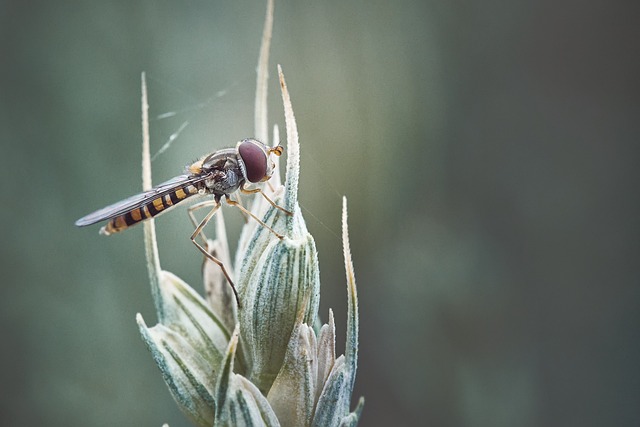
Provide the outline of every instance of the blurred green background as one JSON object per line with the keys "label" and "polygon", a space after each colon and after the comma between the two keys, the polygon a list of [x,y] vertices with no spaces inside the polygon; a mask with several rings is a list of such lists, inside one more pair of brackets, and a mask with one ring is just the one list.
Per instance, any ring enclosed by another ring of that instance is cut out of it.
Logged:
{"label": "blurred green background", "polygon": [[[283,64],[297,118],[302,147],[301,204],[320,253],[323,319],[333,307],[343,349],[346,297],[339,233],[341,194],[348,195],[352,245],[361,301],[360,361],[354,397],[367,397],[361,426],[457,426],[640,425],[640,323],[638,161],[640,122],[637,12],[620,2],[594,1],[305,1],[277,0],[271,62],[270,121],[284,127],[275,64]],[[168,151],[153,163],[155,183],[173,176],[196,157],[252,135],[255,70],[265,8],[262,1],[0,1],[0,116],[3,204],[0,303],[0,425],[133,426],[186,425],[138,334],[134,316],[140,311],[150,325],[155,322],[144,259],[141,228],[108,239],[97,234],[98,227],[77,230],[72,224],[78,217],[140,190],[140,72],[148,72],[153,153],[185,122],[190,123]],[[200,289],[200,257],[187,238],[191,229],[184,209],[157,220],[162,265]],[[241,215],[227,208],[231,239],[237,238]]]}

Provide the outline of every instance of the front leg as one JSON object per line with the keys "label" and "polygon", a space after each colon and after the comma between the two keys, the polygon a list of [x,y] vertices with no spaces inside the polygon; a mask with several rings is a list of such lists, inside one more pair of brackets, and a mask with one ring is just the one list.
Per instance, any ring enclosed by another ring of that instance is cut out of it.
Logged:
{"label": "front leg", "polygon": [[293,213],[278,205],[273,201],[259,188],[257,188],[249,189],[245,187],[245,183],[243,183],[240,188],[240,191],[245,194],[253,194],[258,193],[262,195],[267,201],[269,203],[275,208],[276,208],[288,215],[292,217]]}
{"label": "front leg", "polygon": [[270,231],[277,237],[282,240],[284,236],[278,233],[270,227],[255,215],[245,208],[240,204],[236,201],[230,199],[229,195],[226,195],[226,201],[228,204],[236,207],[254,219],[264,227]]}

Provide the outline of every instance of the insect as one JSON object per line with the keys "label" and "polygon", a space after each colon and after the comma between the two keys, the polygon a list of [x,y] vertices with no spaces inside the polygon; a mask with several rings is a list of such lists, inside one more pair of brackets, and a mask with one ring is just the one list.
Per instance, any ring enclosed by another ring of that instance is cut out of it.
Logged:
{"label": "insect", "polygon": [[[206,239],[202,231],[220,207],[222,198],[230,205],[234,206],[257,221],[281,239],[284,238],[236,201],[231,199],[230,195],[237,191],[247,194],[260,193],[271,205],[289,215],[292,213],[274,203],[260,188],[247,188],[247,183],[258,183],[268,181],[272,176],[275,166],[269,155],[280,156],[284,149],[280,146],[270,147],[255,139],[249,138],[238,142],[235,148],[222,149],[205,156],[188,166],[185,174],[173,178],[156,186],[149,190],[98,210],[76,221],[74,225],[82,227],[108,220],[107,224],[101,228],[100,234],[108,235],[122,231],[136,224],[157,216],[169,210],[182,201],[194,196],[213,195],[213,199],[194,204],[188,208],[188,214],[195,227],[190,239],[207,258],[219,265],[232,288],[237,302],[240,303],[237,291],[223,263],[207,251],[196,239],[199,235],[206,244]],[[206,207],[213,208],[199,223],[192,212]]]}

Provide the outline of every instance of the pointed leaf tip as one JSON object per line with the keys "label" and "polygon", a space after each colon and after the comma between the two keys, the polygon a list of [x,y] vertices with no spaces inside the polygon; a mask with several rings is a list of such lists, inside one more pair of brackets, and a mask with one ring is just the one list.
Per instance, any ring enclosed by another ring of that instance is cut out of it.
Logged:
{"label": "pointed leaf tip", "polygon": [[[151,219],[143,223],[144,231],[145,254],[147,263],[147,268],[151,286],[152,295],[156,309],[159,318],[164,317],[159,287],[159,278],[161,269],[160,265],[155,226],[155,220]],[[152,186],[151,169],[148,106],[146,75],[145,71],[141,75],[141,110],[142,132],[142,186],[144,191],[149,190]]]}
{"label": "pointed leaf tip", "polygon": [[264,143],[268,145],[268,130],[267,107],[268,79],[268,68],[270,48],[273,26],[274,0],[268,0],[262,37],[257,69],[256,86],[256,93],[254,109],[254,122],[255,137]]}
{"label": "pointed leaf tip", "polygon": [[343,196],[342,231],[344,258],[347,282],[348,300],[348,309],[347,328],[345,352],[346,363],[349,367],[350,381],[350,395],[354,384],[357,367],[358,345],[359,323],[358,302],[355,276],[350,247],[347,218],[348,218],[347,205],[347,199]]}
{"label": "pointed leaf tip", "polygon": [[358,314],[356,281],[350,246],[348,224],[347,198],[343,196],[342,228],[342,234],[343,252],[347,284],[349,308],[349,313],[353,318],[348,319],[356,322],[355,326],[357,331]]}
{"label": "pointed leaf tip", "polygon": [[[287,162],[285,188],[284,203],[284,208],[291,212],[295,211],[297,204],[297,197],[299,177],[300,161],[300,154],[299,139],[297,127],[289,93],[281,66],[278,64],[278,72],[284,109],[287,138]],[[288,223],[292,224],[292,218],[290,217]]]}

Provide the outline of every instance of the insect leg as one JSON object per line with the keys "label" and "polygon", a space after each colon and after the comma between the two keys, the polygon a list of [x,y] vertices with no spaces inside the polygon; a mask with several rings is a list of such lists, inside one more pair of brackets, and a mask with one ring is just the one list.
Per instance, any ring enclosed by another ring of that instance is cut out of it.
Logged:
{"label": "insect leg", "polygon": [[[249,221],[249,217],[241,208],[241,213],[245,223],[246,223]],[[237,202],[240,206],[244,206],[242,204],[242,201],[240,197],[239,196]]]}
{"label": "insect leg", "polygon": [[264,227],[270,231],[277,237],[280,239],[284,239],[284,236],[278,233],[261,220],[256,216],[245,208],[242,205],[235,201],[230,199],[228,195],[226,195],[226,201],[228,204],[236,207],[245,213],[253,218]]}
{"label": "insect leg", "polygon": [[[206,207],[217,206],[215,200],[205,200],[207,201],[200,202],[192,205],[187,208],[187,212],[194,227],[197,228],[199,223],[194,214],[195,211]],[[207,239],[204,232],[200,231],[200,236],[205,244],[207,243]]]}
{"label": "insect leg", "polygon": [[[234,284],[222,261],[215,257],[204,248],[201,244],[196,241],[196,237],[202,234],[203,229],[215,214],[221,205],[219,201],[213,201],[215,206],[213,208],[203,219],[197,226],[190,239],[197,248],[210,260],[218,265],[232,288],[239,309],[241,306],[239,296]],[[198,205],[203,205],[205,203],[211,204],[211,200],[206,202],[200,203]],[[197,205],[195,205],[191,207],[196,207]]]}
{"label": "insect leg", "polygon": [[293,213],[289,211],[278,205],[267,196],[260,188],[256,188],[250,189],[246,188],[243,183],[240,189],[241,192],[247,194],[253,194],[258,193],[262,195],[267,201],[269,203],[275,208],[276,208],[288,215],[292,217]]}

